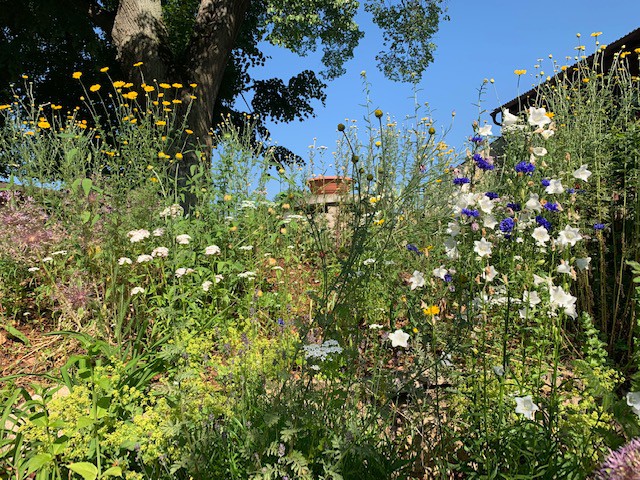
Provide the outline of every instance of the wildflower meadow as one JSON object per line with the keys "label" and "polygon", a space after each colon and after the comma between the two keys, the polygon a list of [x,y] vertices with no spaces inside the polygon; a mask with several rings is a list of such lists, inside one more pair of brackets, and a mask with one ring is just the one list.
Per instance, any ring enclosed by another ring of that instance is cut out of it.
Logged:
{"label": "wildflower meadow", "polygon": [[[0,155],[8,170],[0,191],[0,477],[10,479],[464,479],[638,479],[640,470],[640,80],[630,72],[640,53],[621,51],[607,71],[583,62],[569,67],[552,63],[560,81],[540,83],[534,105],[502,113],[501,126],[495,125],[483,107],[490,80],[479,86],[479,114],[466,139],[448,139],[446,125],[421,108],[404,125],[366,100],[364,120],[338,124],[332,172],[314,170],[330,152],[312,151],[307,165],[277,163],[274,148],[224,117],[213,137],[213,159],[194,164],[187,184],[180,179],[180,163],[186,155],[204,156],[187,139],[193,133],[184,119],[185,98],[169,80],[134,86],[104,73],[102,84],[85,84],[81,71],[68,80],[82,83],[85,93],[78,106],[32,103],[29,80],[10,102],[0,106]],[[332,217],[316,202],[305,182],[313,173],[348,177]],[[279,192],[271,199],[266,185],[278,184]]]}

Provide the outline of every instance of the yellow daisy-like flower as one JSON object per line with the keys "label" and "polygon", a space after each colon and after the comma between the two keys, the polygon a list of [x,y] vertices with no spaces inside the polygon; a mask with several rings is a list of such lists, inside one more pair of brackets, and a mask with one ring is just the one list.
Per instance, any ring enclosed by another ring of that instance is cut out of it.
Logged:
{"label": "yellow daisy-like flower", "polygon": [[165,153],[161,151],[161,152],[158,153],[158,157],[161,158],[170,158],[170,156]]}
{"label": "yellow daisy-like flower", "polygon": [[90,89],[91,92],[96,92],[100,90],[101,86],[100,84],[93,84],[95,85],[91,85],[89,89]]}
{"label": "yellow daisy-like flower", "polygon": [[109,68],[110,67],[104,67],[100,69],[100,72],[104,73],[108,72]]}
{"label": "yellow daisy-like flower", "polygon": [[133,66],[135,67],[139,67],[143,65],[145,63],[141,61],[138,62],[134,63]]}
{"label": "yellow daisy-like flower", "polygon": [[33,136],[34,134],[34,132],[32,131],[28,131],[24,133],[26,134],[25,135]]}
{"label": "yellow daisy-like flower", "polygon": [[380,220],[375,220],[373,223],[373,225],[380,226],[384,224],[385,223],[385,219],[378,219]]}
{"label": "yellow daisy-like flower", "polygon": [[171,103],[169,101],[163,100],[162,103],[165,106],[169,106]]}
{"label": "yellow daisy-like flower", "polygon": [[51,104],[51,109],[54,110],[58,110],[62,109],[62,106],[61,105]]}
{"label": "yellow daisy-like flower", "polygon": [[125,94],[123,94],[123,97],[127,99],[134,100],[137,98],[138,94],[137,92],[133,91]]}
{"label": "yellow daisy-like flower", "polygon": [[37,124],[39,128],[44,129],[49,129],[51,126],[48,121],[44,120],[40,120]]}
{"label": "yellow daisy-like flower", "polygon": [[587,83],[591,80],[588,78],[583,78],[582,81],[583,83]]}
{"label": "yellow daisy-like flower", "polygon": [[179,152],[175,154],[175,158],[178,160],[184,159],[183,158],[183,154]]}
{"label": "yellow daisy-like flower", "polygon": [[197,99],[197,96],[193,95],[190,95],[189,98],[193,100]]}
{"label": "yellow daisy-like flower", "polygon": [[232,196],[229,194],[225,194],[223,198],[224,201],[227,202],[232,200]]}
{"label": "yellow daisy-like flower", "polygon": [[113,84],[114,88],[122,88],[125,84],[125,82],[123,81],[114,81]]}
{"label": "yellow daisy-like flower", "polygon": [[197,87],[197,83],[190,83],[190,85],[189,83],[190,87],[195,88]]}
{"label": "yellow daisy-like flower", "polygon": [[134,85],[132,84],[134,83],[128,82],[124,84],[123,87],[126,88],[130,88]]}
{"label": "yellow daisy-like flower", "polygon": [[167,83],[161,83],[158,85],[162,88],[166,89],[170,89],[171,87],[171,85]]}
{"label": "yellow daisy-like flower", "polygon": [[7,109],[11,107],[11,105],[7,104],[3,104],[5,105],[0,105],[0,110],[2,110]]}
{"label": "yellow daisy-like flower", "polygon": [[185,133],[187,133],[189,135],[193,134],[193,131],[189,129],[185,129]]}
{"label": "yellow daisy-like flower", "polygon": [[592,34],[591,32],[591,37],[597,37],[601,35],[602,35],[603,32],[593,32]]}
{"label": "yellow daisy-like flower", "polygon": [[22,78],[26,80],[27,79],[29,78],[28,75],[24,75],[23,73]]}
{"label": "yellow daisy-like flower", "polygon": [[518,76],[524,75],[528,72],[527,71],[526,69],[516,69],[515,71],[514,69],[514,74],[516,74]]}
{"label": "yellow daisy-like flower", "polygon": [[182,88],[183,88],[183,85],[180,83],[173,83],[172,86],[173,87],[177,89]]}
{"label": "yellow daisy-like flower", "polygon": [[166,121],[163,120],[159,120],[154,123],[158,126],[166,126]]}
{"label": "yellow daisy-like flower", "polygon": [[154,87],[150,85],[147,85],[143,87],[143,88],[145,92],[151,92],[155,90],[155,88]]}
{"label": "yellow daisy-like flower", "polygon": [[171,103],[176,104],[181,104],[182,102],[181,100],[175,99],[171,101],[173,102]]}
{"label": "yellow daisy-like flower", "polygon": [[423,309],[423,313],[426,315],[436,315],[440,313],[440,308],[436,305],[432,305],[428,307]]}
{"label": "yellow daisy-like flower", "polygon": [[72,75],[73,79],[80,79],[82,75],[82,72],[81,72],[77,71],[79,72],[74,72]]}

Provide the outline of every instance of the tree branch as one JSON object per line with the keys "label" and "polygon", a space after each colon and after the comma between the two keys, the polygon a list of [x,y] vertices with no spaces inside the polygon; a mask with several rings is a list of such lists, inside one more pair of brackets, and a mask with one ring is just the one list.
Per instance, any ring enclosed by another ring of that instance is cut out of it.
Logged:
{"label": "tree branch", "polygon": [[99,28],[109,35],[111,31],[116,17],[116,12],[105,9],[95,0],[67,0],[73,8],[86,13],[87,17],[91,20],[95,27]]}

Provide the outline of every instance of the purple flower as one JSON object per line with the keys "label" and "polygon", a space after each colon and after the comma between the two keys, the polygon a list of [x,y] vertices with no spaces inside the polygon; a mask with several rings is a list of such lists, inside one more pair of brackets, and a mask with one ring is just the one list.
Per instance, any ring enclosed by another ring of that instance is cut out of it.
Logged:
{"label": "purple flower", "polygon": [[536,216],[536,221],[538,225],[543,226],[549,233],[553,228],[552,224],[547,220],[547,219],[542,216]]}
{"label": "purple flower", "polygon": [[576,190],[573,188],[569,188],[566,190],[568,194],[572,194],[576,193]]}
{"label": "purple flower", "polygon": [[407,250],[408,250],[417,254],[421,255],[423,254],[418,248],[418,247],[412,244],[407,244],[406,246]]}
{"label": "purple flower", "polygon": [[606,226],[602,223],[595,223],[593,227],[596,231],[599,230],[603,230],[605,227]]}
{"label": "purple flower", "polygon": [[471,142],[476,143],[481,143],[484,141],[483,137],[476,135],[470,138],[470,140]]}
{"label": "purple flower", "polygon": [[477,167],[483,170],[493,170],[495,167],[492,162],[488,159],[485,158],[481,155],[477,153],[473,155],[473,159],[476,163]]}
{"label": "purple flower", "polygon": [[479,211],[474,209],[463,208],[461,211],[462,214],[467,216],[477,218],[479,215]]}
{"label": "purple flower", "polygon": [[542,186],[547,187],[550,185],[550,180],[548,179],[542,179],[541,182]]}
{"label": "purple flower", "polygon": [[454,177],[453,183],[456,185],[461,185],[470,183],[470,181],[468,178],[464,177],[456,177],[455,179]]}
{"label": "purple flower", "polygon": [[507,203],[507,205],[506,206],[515,212],[517,212],[521,211],[521,205],[518,203]]}
{"label": "purple flower", "polygon": [[452,281],[452,277],[451,274],[448,273],[444,275],[443,280],[448,283]]}
{"label": "purple flower", "polygon": [[523,173],[531,175],[534,171],[535,169],[535,165],[527,161],[523,161],[518,163],[515,167],[515,171],[519,173]]}
{"label": "purple flower", "polygon": [[640,471],[640,438],[635,438],[625,445],[615,451],[611,451],[609,455],[598,472],[596,478],[599,480],[630,480],[637,479]]}
{"label": "purple flower", "polygon": [[559,207],[558,203],[550,202],[548,202],[544,204],[544,208],[549,211],[555,212],[559,211]]}
{"label": "purple flower", "polygon": [[504,233],[510,233],[513,229],[515,225],[515,222],[513,218],[509,217],[507,217],[502,220],[499,225],[500,230]]}
{"label": "purple flower", "polygon": [[285,322],[284,322],[283,318],[279,317],[277,320],[277,322],[280,327],[284,327],[285,326]]}
{"label": "purple flower", "polygon": [[500,196],[497,193],[488,191],[490,192],[485,192],[485,196],[492,200],[497,198]]}

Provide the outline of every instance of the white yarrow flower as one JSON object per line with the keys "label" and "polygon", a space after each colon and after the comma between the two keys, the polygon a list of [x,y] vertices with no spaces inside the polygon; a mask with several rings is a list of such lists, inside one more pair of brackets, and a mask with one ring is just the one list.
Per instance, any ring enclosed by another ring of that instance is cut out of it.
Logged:
{"label": "white yarrow flower", "polygon": [[205,255],[217,255],[221,254],[221,250],[219,246],[215,245],[210,245],[205,248]]}
{"label": "white yarrow flower", "polygon": [[141,241],[149,237],[150,236],[150,232],[148,230],[144,229],[140,229],[138,230],[133,230],[128,232],[127,235],[128,236],[131,243],[136,243]]}
{"label": "white yarrow flower", "polygon": [[240,245],[239,250],[247,251],[251,251],[253,248],[253,246],[251,245],[247,245],[245,246],[241,246]]}
{"label": "white yarrow flower", "polygon": [[139,263],[151,262],[153,259],[154,258],[150,255],[146,254],[142,254],[137,257],[136,262]]}
{"label": "white yarrow flower", "polygon": [[152,233],[152,234],[154,237],[158,237],[163,236],[165,232],[165,228],[163,227],[152,230],[154,231]]}
{"label": "white yarrow flower", "polygon": [[120,257],[118,260],[118,264],[122,266],[123,265],[128,264],[132,264],[132,260],[130,258],[126,257]]}
{"label": "white yarrow flower", "polygon": [[164,258],[168,257],[169,253],[169,249],[166,247],[162,247],[162,246],[154,249],[151,254],[152,257],[159,257]]}
{"label": "white yarrow flower", "polygon": [[202,283],[202,288],[204,292],[208,292],[211,287],[213,284],[213,282],[208,280]]}
{"label": "white yarrow flower", "polygon": [[37,267],[33,266],[35,267],[31,267],[28,269],[28,273],[29,272],[33,273],[39,271],[40,269],[41,268]]}
{"label": "white yarrow flower", "polygon": [[194,272],[194,269],[181,267],[182,268],[178,268],[175,272],[175,276],[178,278],[180,278],[183,276]]}
{"label": "white yarrow flower", "polygon": [[190,235],[186,234],[176,235],[176,241],[178,244],[185,245],[190,243],[190,241],[192,238]]}
{"label": "white yarrow flower", "polygon": [[131,291],[131,296],[146,292],[144,291],[146,290],[142,287],[137,286],[139,287],[134,287]]}

